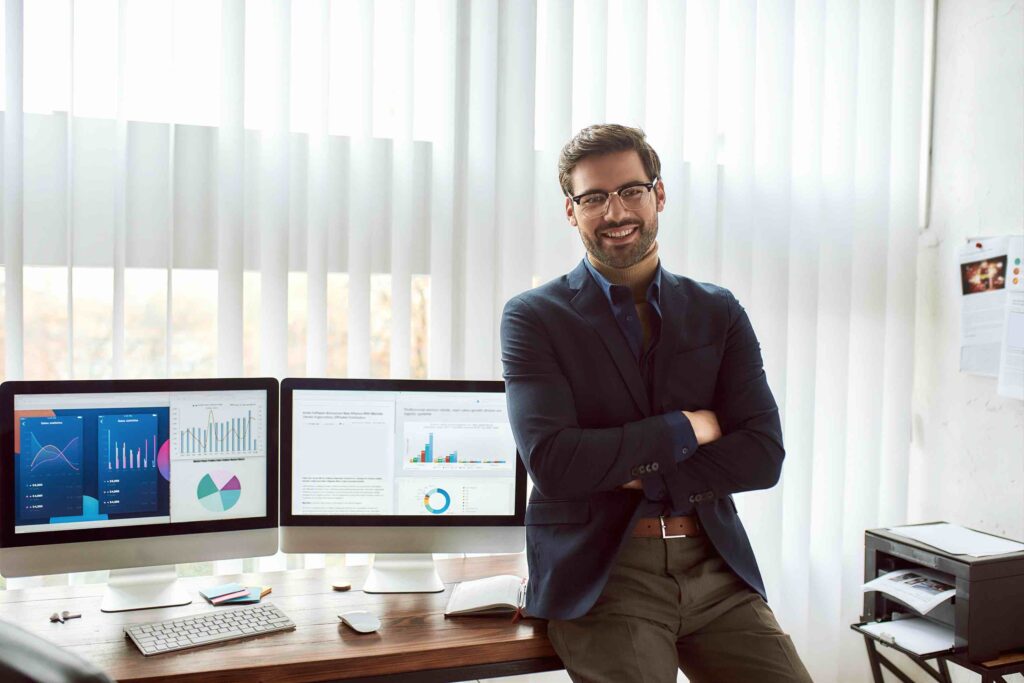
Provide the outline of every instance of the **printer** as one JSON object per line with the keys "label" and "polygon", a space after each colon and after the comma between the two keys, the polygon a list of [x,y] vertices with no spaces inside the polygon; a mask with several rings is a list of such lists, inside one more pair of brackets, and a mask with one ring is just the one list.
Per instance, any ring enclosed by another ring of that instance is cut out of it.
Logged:
{"label": "printer", "polygon": [[[984,557],[951,554],[885,529],[865,531],[865,582],[890,572],[903,569],[925,568],[945,574],[957,590],[951,602],[941,604],[923,617],[953,629],[956,652],[976,663],[994,659],[1003,652],[1024,649],[1024,551]],[[912,610],[884,593],[874,591],[865,593],[862,620],[868,622],[891,620],[895,612],[906,614]]]}

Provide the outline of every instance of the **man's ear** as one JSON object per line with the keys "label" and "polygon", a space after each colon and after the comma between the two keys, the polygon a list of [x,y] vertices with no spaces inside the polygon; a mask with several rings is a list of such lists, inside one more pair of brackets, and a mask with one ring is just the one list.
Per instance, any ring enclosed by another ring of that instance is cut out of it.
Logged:
{"label": "man's ear", "polygon": [[565,197],[565,210],[567,221],[574,227],[578,227],[578,223],[573,209],[573,200],[569,197]]}
{"label": "man's ear", "polygon": [[657,211],[660,212],[664,209],[666,199],[666,195],[663,181],[659,179],[654,189],[656,194],[657,204]]}

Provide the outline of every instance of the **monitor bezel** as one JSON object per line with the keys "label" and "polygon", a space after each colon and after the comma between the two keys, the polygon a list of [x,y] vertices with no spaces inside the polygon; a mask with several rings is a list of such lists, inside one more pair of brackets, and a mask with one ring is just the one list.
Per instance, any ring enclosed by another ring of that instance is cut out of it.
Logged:
{"label": "monitor bezel", "polygon": [[517,450],[516,456],[515,511],[513,515],[462,515],[440,516],[405,515],[296,515],[292,513],[292,395],[295,390],[332,391],[444,392],[506,393],[504,382],[499,380],[412,380],[317,378],[285,378],[281,384],[281,428],[280,432],[281,466],[280,518],[282,527],[505,527],[524,526],[526,502],[526,470]]}
{"label": "monitor bezel", "polygon": [[278,527],[278,468],[279,384],[275,378],[227,378],[223,379],[144,379],[120,380],[7,381],[0,385],[0,491],[12,491],[14,484],[14,396],[19,395],[110,393],[153,393],[212,391],[266,391],[267,400],[266,417],[267,470],[266,493],[267,508],[264,516],[235,519],[144,524],[103,528],[67,530],[16,534],[14,508],[16,495],[4,496],[0,509],[0,546],[9,548],[204,533],[273,528]]}

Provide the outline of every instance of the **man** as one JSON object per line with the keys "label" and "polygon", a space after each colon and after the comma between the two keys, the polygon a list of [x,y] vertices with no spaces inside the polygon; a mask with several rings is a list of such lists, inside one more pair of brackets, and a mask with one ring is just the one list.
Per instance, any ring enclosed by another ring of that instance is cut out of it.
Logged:
{"label": "man", "polygon": [[777,407],[766,381],[759,346],[744,310],[729,291],[663,271],[657,249],[658,216],[667,200],[658,157],[640,130],[616,125],[594,125],[579,132],[562,150],[558,168],[568,222],[577,229],[588,254],[571,273],[509,300],[501,320],[502,354],[510,415],[517,446],[535,485],[526,513],[529,574],[526,614],[549,619],[548,635],[574,681],[675,681],[677,666],[693,681],[810,681],[795,649],[766,604],[763,581],[730,494],[773,486],[778,480],[784,454]]}

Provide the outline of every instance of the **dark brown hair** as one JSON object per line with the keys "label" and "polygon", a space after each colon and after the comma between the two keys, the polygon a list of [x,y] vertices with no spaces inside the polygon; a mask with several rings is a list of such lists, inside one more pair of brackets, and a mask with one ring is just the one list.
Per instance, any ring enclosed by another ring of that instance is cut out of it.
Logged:
{"label": "dark brown hair", "polygon": [[588,157],[629,150],[633,150],[638,153],[649,181],[660,175],[660,160],[655,150],[647,143],[645,134],[641,129],[615,124],[595,124],[582,129],[561,149],[558,165],[559,181],[564,194],[568,197],[572,195],[571,173],[580,161]]}

